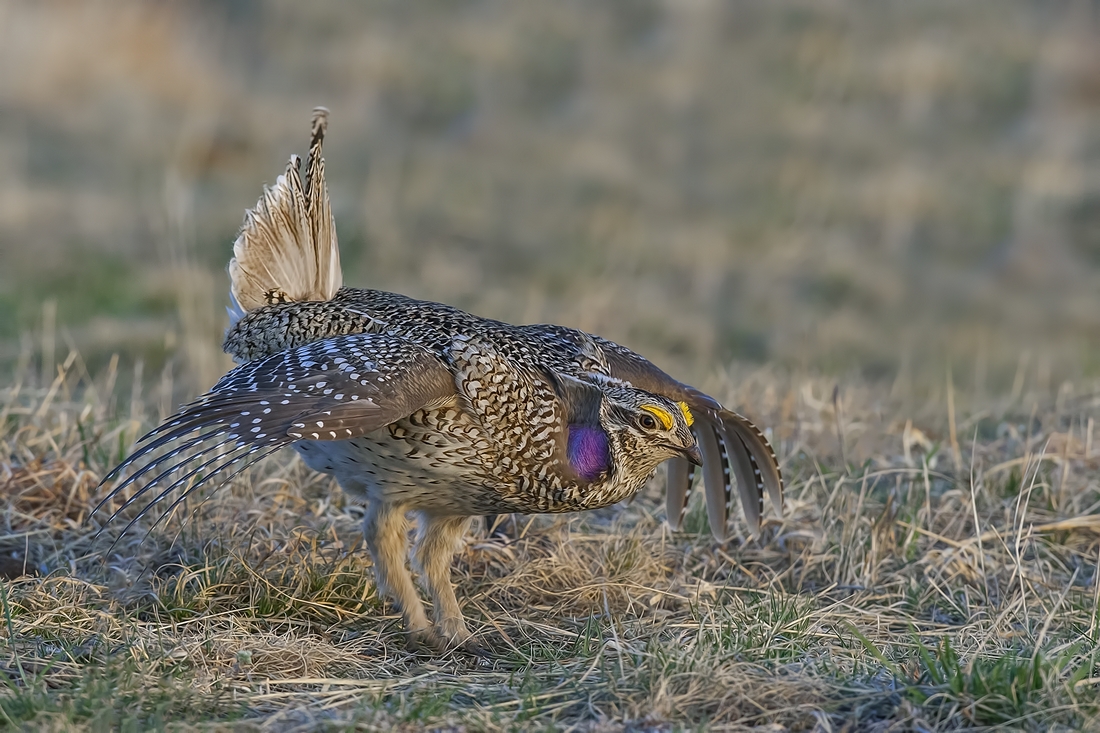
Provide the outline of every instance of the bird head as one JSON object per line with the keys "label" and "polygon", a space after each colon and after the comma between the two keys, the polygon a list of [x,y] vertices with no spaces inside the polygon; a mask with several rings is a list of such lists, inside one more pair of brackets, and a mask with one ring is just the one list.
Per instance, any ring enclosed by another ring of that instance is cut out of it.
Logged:
{"label": "bird head", "polygon": [[701,454],[691,428],[694,419],[688,405],[634,387],[624,381],[595,377],[590,380],[580,380],[564,375],[547,373],[564,404],[567,422],[567,455],[570,466],[582,478],[590,482],[599,482],[614,474],[617,481],[638,486],[665,460],[681,455],[696,464],[701,464]]}
{"label": "bird head", "polygon": [[698,465],[702,462],[699,446],[690,428],[694,420],[688,405],[624,385],[604,385],[604,397],[600,411],[600,423],[606,432],[614,464],[620,467],[648,475],[662,462],[670,458],[681,456]]}

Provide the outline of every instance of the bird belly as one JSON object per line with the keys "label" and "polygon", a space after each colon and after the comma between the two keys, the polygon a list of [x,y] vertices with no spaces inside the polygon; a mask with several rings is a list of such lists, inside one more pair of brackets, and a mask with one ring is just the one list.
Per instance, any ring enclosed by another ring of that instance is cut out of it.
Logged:
{"label": "bird belly", "polygon": [[495,450],[479,425],[457,407],[447,406],[436,410],[422,410],[404,419],[360,438],[335,441],[300,441],[294,444],[296,450],[310,468],[336,477],[343,489],[359,500],[403,504],[410,508],[454,515],[471,515],[502,511],[500,484],[488,468],[494,460]]}

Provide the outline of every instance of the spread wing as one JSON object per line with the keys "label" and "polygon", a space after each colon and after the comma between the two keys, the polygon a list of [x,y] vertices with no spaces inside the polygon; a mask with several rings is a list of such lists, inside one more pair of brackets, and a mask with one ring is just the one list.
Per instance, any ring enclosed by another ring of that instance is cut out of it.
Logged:
{"label": "spread wing", "polygon": [[159,518],[158,522],[195,490],[214,478],[222,484],[256,461],[297,440],[340,440],[362,436],[456,394],[451,370],[430,351],[399,338],[378,334],[360,334],[323,339],[246,364],[227,373],[208,393],[184,407],[140,440],[138,448],[103,479],[104,484],[132,470],[100,503],[95,511],[146,475],[152,477],[112,515],[111,519],[155,489],[159,492],[148,501],[138,518],[181,486],[188,487]]}
{"label": "spread wing", "polygon": [[[694,430],[703,455],[703,470],[709,523],[715,538],[725,539],[727,521],[732,502],[732,485],[731,478],[735,478],[746,518],[753,534],[759,530],[763,508],[763,494],[767,491],[777,515],[782,513],[783,497],[783,481],[779,465],[771,446],[758,428],[746,418],[725,408],[711,397],[694,388],[679,382],[636,353],[605,339],[594,337],[606,356],[613,376],[644,390],[686,403],[695,417]],[[672,528],[679,527],[686,509],[694,476],[694,469],[685,459],[675,458],[668,464],[667,517]]]}

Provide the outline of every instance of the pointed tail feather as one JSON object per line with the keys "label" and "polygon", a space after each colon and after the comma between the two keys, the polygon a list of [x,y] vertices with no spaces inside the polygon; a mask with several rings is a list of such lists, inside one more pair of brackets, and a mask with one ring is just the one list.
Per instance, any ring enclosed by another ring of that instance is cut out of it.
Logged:
{"label": "pointed tail feather", "polygon": [[267,188],[254,208],[246,212],[244,223],[233,247],[234,255],[229,264],[231,306],[229,310],[232,324],[248,312],[268,304],[291,301],[321,301],[331,299],[341,287],[342,281],[337,237],[326,185],[322,147],[327,124],[328,110],[319,107],[314,110],[310,147],[303,178],[300,157],[292,156],[285,172],[271,188]]}

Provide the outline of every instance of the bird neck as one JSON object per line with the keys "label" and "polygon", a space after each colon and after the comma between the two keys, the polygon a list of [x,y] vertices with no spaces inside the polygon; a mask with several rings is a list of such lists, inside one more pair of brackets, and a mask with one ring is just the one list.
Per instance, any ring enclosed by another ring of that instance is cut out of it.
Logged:
{"label": "bird neck", "polygon": [[568,432],[567,454],[570,465],[580,477],[589,482],[595,482],[606,476],[611,468],[610,448],[607,434],[599,426],[579,425],[569,425]]}

